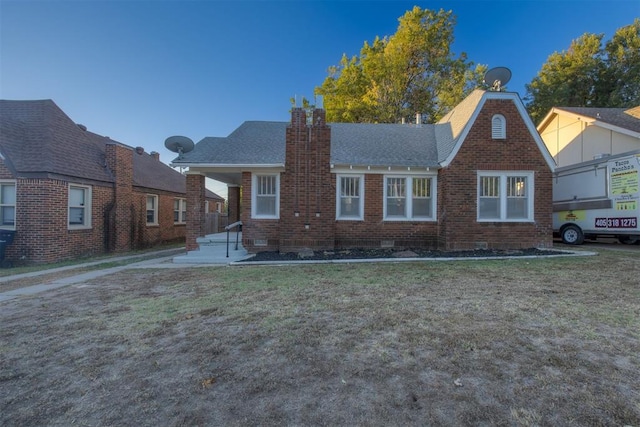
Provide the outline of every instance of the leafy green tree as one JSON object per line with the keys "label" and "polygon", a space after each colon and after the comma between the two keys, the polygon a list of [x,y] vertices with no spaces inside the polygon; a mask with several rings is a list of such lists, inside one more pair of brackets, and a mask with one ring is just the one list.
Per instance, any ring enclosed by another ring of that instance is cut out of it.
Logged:
{"label": "leafy green tree", "polygon": [[633,24],[619,29],[605,46],[606,58],[606,63],[604,80],[609,83],[609,87],[602,88],[601,92],[609,95],[604,97],[605,106],[616,107],[630,107],[640,105],[640,19],[636,18]]}
{"label": "leafy green tree", "polygon": [[551,54],[531,83],[526,85],[525,103],[533,121],[540,121],[553,106],[590,107],[628,107],[637,105],[640,101],[640,20],[636,19],[632,25],[618,29],[612,39],[602,46],[603,34],[596,35],[587,33],[572,41],[568,50]]}
{"label": "leafy green tree", "polygon": [[316,87],[315,94],[324,96],[324,106],[327,111],[327,120],[335,122],[364,122],[393,123],[413,116],[419,111],[426,122],[435,122],[479,85],[486,70],[485,66],[474,67],[463,52],[457,59],[451,51],[455,21],[451,11],[438,11],[424,10],[416,6],[399,18],[399,25],[395,34],[388,37],[376,37],[372,43],[365,42],[358,56],[350,58],[344,54],[338,66],[329,67],[329,74],[321,86]]}

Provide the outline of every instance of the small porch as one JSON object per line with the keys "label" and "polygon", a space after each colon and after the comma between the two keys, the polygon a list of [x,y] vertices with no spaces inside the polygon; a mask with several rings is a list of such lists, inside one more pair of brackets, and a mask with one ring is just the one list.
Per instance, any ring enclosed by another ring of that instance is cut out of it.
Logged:
{"label": "small porch", "polygon": [[249,257],[248,253],[242,245],[242,232],[237,232],[233,230],[228,235],[229,238],[227,246],[227,232],[210,234],[196,239],[199,249],[190,251],[185,255],[178,256],[173,258],[173,263],[180,264],[205,264],[224,265],[233,262],[240,261]]}

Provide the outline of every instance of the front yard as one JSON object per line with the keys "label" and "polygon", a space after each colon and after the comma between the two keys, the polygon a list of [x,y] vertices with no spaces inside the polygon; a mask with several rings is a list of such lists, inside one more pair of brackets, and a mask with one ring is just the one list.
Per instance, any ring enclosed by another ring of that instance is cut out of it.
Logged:
{"label": "front yard", "polygon": [[184,426],[285,425],[620,425],[640,426],[640,258],[636,252],[603,251],[595,257],[406,263],[228,267],[160,270],[130,270],[87,283],[0,304],[0,425]]}

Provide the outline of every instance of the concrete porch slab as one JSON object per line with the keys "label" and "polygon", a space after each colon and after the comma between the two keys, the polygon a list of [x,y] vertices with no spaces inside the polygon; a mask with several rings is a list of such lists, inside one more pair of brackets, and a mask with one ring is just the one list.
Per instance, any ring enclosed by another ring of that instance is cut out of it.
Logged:
{"label": "concrete porch slab", "polygon": [[178,264],[205,264],[222,265],[243,260],[251,256],[247,252],[242,246],[242,233],[237,237],[238,241],[238,245],[236,250],[236,233],[229,233],[228,252],[227,257],[227,233],[217,233],[198,238],[199,250],[190,251],[185,255],[178,256],[173,258],[173,263]]}

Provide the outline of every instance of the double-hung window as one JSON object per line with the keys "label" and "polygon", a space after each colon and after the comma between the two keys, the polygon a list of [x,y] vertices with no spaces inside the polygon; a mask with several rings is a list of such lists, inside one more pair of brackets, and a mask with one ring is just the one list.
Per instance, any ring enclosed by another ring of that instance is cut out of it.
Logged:
{"label": "double-hung window", "polygon": [[337,178],[338,187],[337,192],[337,200],[336,205],[337,211],[336,218],[343,220],[362,220],[364,208],[364,176],[360,175],[338,175]]}
{"label": "double-hung window", "polygon": [[532,172],[478,172],[478,212],[477,217],[479,221],[533,221],[533,200],[534,180]]}
{"label": "double-hung window", "polygon": [[146,195],[146,221],[147,225],[158,225],[158,195]]}
{"label": "double-hung window", "polygon": [[16,186],[15,181],[7,182],[0,182],[0,228],[9,229],[15,229],[16,196]]}
{"label": "double-hung window", "polygon": [[385,176],[384,198],[385,202],[384,209],[384,216],[385,220],[434,220],[435,205],[435,177],[415,176]]}
{"label": "double-hung window", "polygon": [[68,227],[72,229],[91,228],[91,187],[83,185],[70,184],[68,188]]}
{"label": "double-hung window", "polygon": [[252,177],[252,217],[260,219],[275,219],[279,218],[279,185],[280,183],[279,174],[254,174]]}
{"label": "double-hung window", "polygon": [[174,199],[174,223],[179,224],[184,224],[186,221],[186,199]]}

